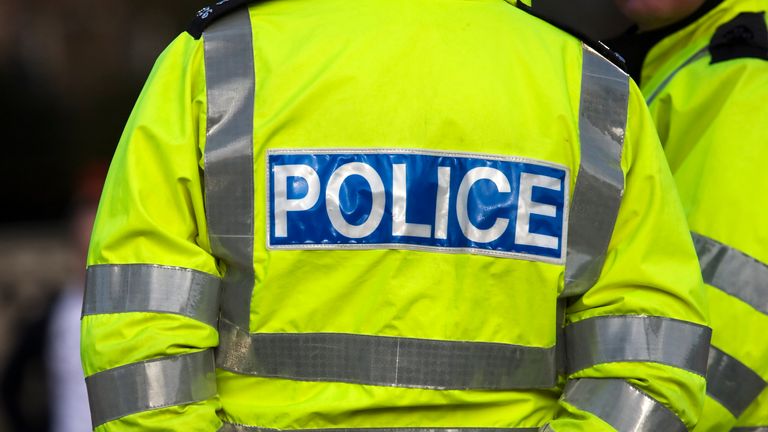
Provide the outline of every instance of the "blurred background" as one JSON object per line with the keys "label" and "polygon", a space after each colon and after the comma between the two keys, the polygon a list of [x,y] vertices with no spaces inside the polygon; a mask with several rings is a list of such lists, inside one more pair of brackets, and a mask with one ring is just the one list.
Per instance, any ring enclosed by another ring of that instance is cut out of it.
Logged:
{"label": "blurred background", "polygon": [[[77,355],[79,315],[82,293],[85,248],[105,171],[128,115],[155,58],[176,35],[183,31],[198,9],[210,2],[203,0],[111,0],[107,2],[80,0],[0,0],[0,126],[3,155],[0,159],[1,201],[0,221],[0,432],[77,432],[90,430],[80,398],[63,395],[82,390],[82,376]],[[619,33],[628,25],[610,5],[610,0],[536,0],[535,7],[541,12],[597,38]]]}
{"label": "blurred background", "polygon": [[[77,412],[77,403],[55,408],[48,401],[62,398],[49,393],[62,379],[82,380],[82,374],[71,376],[74,361],[68,352],[77,349],[76,326],[71,318],[81,302],[83,264],[82,255],[106,167],[132,107],[156,57],[174,37],[185,29],[197,10],[209,2],[204,0],[112,0],[103,2],[83,0],[0,0],[0,138],[3,154],[0,158],[1,201],[0,227],[0,432],[75,431],[77,420],[52,428],[54,409]],[[57,368],[46,367],[47,357],[60,357]]]}

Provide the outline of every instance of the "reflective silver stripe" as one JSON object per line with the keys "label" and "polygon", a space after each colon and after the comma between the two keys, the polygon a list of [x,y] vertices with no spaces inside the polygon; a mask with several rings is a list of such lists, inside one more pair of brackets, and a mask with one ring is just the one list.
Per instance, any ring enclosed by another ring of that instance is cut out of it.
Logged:
{"label": "reflective silver stripe", "polygon": [[352,428],[294,429],[278,429],[238,425],[225,423],[219,432],[537,432],[539,428],[464,428],[462,427],[448,428],[416,427],[404,428]]}
{"label": "reflective silver stripe", "polygon": [[250,313],[250,300],[254,284],[253,255],[254,213],[253,141],[254,90],[255,86],[251,26],[247,8],[242,8],[214,22],[204,33],[204,42],[208,113],[205,153],[205,171],[206,211],[209,234],[214,255],[225,263],[227,269],[222,284],[222,316],[248,329]]}
{"label": "reflective silver stripe", "polygon": [[663,405],[625,381],[618,379],[589,379],[586,378],[568,382],[564,392],[564,400],[579,409],[592,413],[607,423],[619,432],[686,432],[687,428],[680,418]]}
{"label": "reflective silver stripe", "polygon": [[565,286],[562,296],[573,296],[583,294],[593,285],[601,273],[608,245],[611,238],[623,194],[624,180],[621,164],[621,158],[627,119],[629,92],[629,78],[625,73],[587,46],[583,45],[583,64],[579,127],[581,160],[573,197],[568,228]]}
{"label": "reflective silver stripe", "polygon": [[703,276],[705,282],[747,303],[764,314],[768,314],[768,265],[767,265],[744,253],[712,239],[696,233],[692,233]]}
{"label": "reflective silver stripe", "polygon": [[101,372],[85,378],[89,396],[92,421],[94,428],[102,424],[131,414],[164,407],[196,402],[216,396],[216,386],[213,354],[210,349],[202,352],[135,363]]}
{"label": "reflective silver stripe", "polygon": [[694,62],[700,59],[705,57],[709,52],[709,46],[706,46],[695,53],[682,64],[670,73],[665,79],[647,99],[647,105],[651,105],[659,95],[669,84],[674,77],[683,69]]}
{"label": "reflective silver stripe", "polygon": [[709,363],[707,377],[707,394],[726,408],[733,416],[738,418],[742,413],[766,387],[766,382],[756,373],[739,361],[713,346],[709,352]]}
{"label": "reflective silver stripe", "polygon": [[757,427],[738,427],[731,429],[731,432],[768,432],[768,426],[761,426]]}
{"label": "reflective silver stripe", "polygon": [[541,430],[540,432],[555,432],[553,428],[552,428],[550,424],[546,424]]}
{"label": "reflective silver stripe", "polygon": [[171,313],[186,316],[216,327],[219,309],[219,279],[206,273],[184,268],[150,265],[131,264],[127,265],[97,265],[87,268],[86,289],[83,307],[83,316],[89,315],[132,312],[150,312]]}
{"label": "reflective silver stripe", "polygon": [[566,327],[566,339],[568,370],[569,374],[602,363],[629,361],[634,362],[655,362],[677,367],[705,376],[707,369],[707,359],[711,329],[693,323],[660,317],[640,316],[603,316],[580,321]]}
{"label": "reflective silver stripe", "polygon": [[217,367],[242,374],[310,381],[346,382],[385,386],[442,389],[491,389],[550,388],[556,385],[556,359],[555,348],[540,348],[497,343],[448,341],[335,333],[269,333],[251,334],[222,319],[220,323],[220,343],[217,355]]}

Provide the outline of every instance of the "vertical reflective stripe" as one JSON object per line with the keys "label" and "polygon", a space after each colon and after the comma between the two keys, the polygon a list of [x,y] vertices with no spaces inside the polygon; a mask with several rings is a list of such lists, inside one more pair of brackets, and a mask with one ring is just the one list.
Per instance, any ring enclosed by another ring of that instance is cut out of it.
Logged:
{"label": "vertical reflective stripe", "polygon": [[556,333],[556,370],[558,376],[566,376],[567,372],[567,363],[565,325],[566,306],[564,300],[558,298],[556,312],[556,327],[557,325]]}
{"label": "vertical reflective stripe", "polygon": [[247,329],[249,325],[250,309],[250,300],[254,285],[253,248],[254,221],[253,130],[255,75],[253,62],[252,33],[248,9],[243,8],[216,21],[204,33],[205,66],[208,110],[205,155],[205,172],[206,210],[209,234],[214,255],[226,264],[226,273],[222,283],[222,316]]}
{"label": "vertical reflective stripe", "polygon": [[626,126],[629,95],[629,78],[625,73],[587,46],[583,44],[583,69],[580,108],[580,165],[574,192],[568,227],[565,286],[562,296],[573,296],[583,294],[594,284],[601,272],[618,213],[624,188],[624,178],[621,166],[621,158]]}
{"label": "vertical reflective stripe", "polygon": [[219,279],[211,275],[190,269],[152,265],[131,264],[129,265],[100,265],[90,266],[87,271],[85,296],[83,306],[83,315],[135,312],[154,312],[178,314],[198,320],[216,328],[219,309]]}
{"label": "vertical reflective stripe", "polygon": [[764,314],[768,314],[768,266],[752,257],[715,240],[696,233],[692,233],[701,268],[704,281],[709,284],[747,303],[757,310]]}
{"label": "vertical reflective stripe", "polygon": [[568,372],[573,373],[597,364],[613,362],[655,362],[681,368],[705,376],[707,369],[707,359],[711,329],[693,323],[661,317],[639,316],[604,316],[582,320],[566,327]]}
{"label": "vertical reflective stripe", "polygon": [[538,428],[472,428],[456,427],[452,428],[414,427],[405,428],[392,427],[370,428],[326,428],[304,429],[279,429],[240,425],[225,423],[223,427],[219,429],[219,432],[538,432]]}
{"label": "vertical reflective stripe", "polygon": [[687,428],[680,418],[667,408],[625,381],[618,379],[589,379],[585,378],[568,382],[564,392],[564,400],[579,409],[592,413],[620,432],[686,432]]}
{"label": "vertical reflective stripe", "polygon": [[741,362],[716,348],[711,346],[709,353],[709,362],[707,376],[707,394],[718,402],[736,417],[738,418],[766,387],[767,383],[756,373]]}
{"label": "vertical reflective stripe", "polygon": [[126,365],[98,373],[86,378],[93,424],[94,428],[104,423],[132,414],[149,410],[206,400],[216,395],[216,386],[213,354],[212,349],[191,354],[163,358]]}

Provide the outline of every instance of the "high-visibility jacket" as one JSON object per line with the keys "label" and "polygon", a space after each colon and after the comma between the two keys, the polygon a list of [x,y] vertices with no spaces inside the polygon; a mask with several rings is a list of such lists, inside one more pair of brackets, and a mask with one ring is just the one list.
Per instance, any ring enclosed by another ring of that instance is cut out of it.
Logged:
{"label": "high-visibility jacket", "polygon": [[708,2],[690,18],[672,27],[634,36],[618,41],[621,46],[633,45],[644,49],[626,56],[640,75],[641,89],[646,96],[679,191],[695,241],[710,301],[713,337],[709,363],[707,398],[703,417],[696,431],[728,431],[736,424],[738,431],[768,430],[768,240],[768,178],[765,174],[768,157],[768,36],[765,13],[768,8],[767,0],[728,0]]}
{"label": "high-visibility jacket", "polygon": [[684,431],[696,422],[703,402],[709,333],[703,284],[674,184],[641,94],[625,73],[582,42],[501,0],[303,0],[263,2],[246,7],[232,0],[202,10],[196,23],[161,55],[133,111],[110,168],[91,243],[83,323],[83,362],[97,431],[413,430],[498,429],[505,431]]}

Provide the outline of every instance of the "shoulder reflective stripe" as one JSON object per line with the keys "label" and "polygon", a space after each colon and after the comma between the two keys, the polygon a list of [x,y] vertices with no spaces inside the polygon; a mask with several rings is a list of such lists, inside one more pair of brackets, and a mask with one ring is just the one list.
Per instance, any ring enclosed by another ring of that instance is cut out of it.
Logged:
{"label": "shoulder reflective stripe", "polygon": [[209,350],[190,354],[164,358],[131,364],[101,372],[85,378],[89,396],[92,420],[94,428],[102,424],[131,414],[159,408],[201,401],[215,396],[217,391],[215,378],[213,352]]}
{"label": "shoulder reflective stripe", "polygon": [[537,432],[539,428],[465,428],[461,427],[447,428],[418,427],[406,428],[385,427],[379,428],[336,428],[296,429],[278,429],[239,425],[227,423],[217,432]]}
{"label": "shoulder reflective stripe", "polygon": [[731,432],[768,432],[768,426],[762,426],[758,427],[738,427],[731,429]]}
{"label": "shoulder reflective stripe", "polygon": [[541,430],[540,432],[555,432],[553,428],[552,428],[550,424],[546,424]]}
{"label": "shoulder reflective stripe", "polygon": [[705,376],[707,368],[707,359],[711,329],[700,325],[668,318],[644,316],[604,316],[585,320],[566,326],[568,372],[573,373],[597,364],[613,362],[654,362],[677,367]]}
{"label": "shoulder reflective stripe", "polygon": [[768,314],[768,266],[750,256],[710,238],[696,233],[692,233],[703,276],[705,282],[747,303],[764,314]]}
{"label": "shoulder reflective stripe", "polygon": [[186,316],[216,327],[219,309],[219,285],[220,281],[217,277],[201,272],[184,268],[149,265],[131,264],[129,265],[97,265],[87,268],[86,288],[83,306],[83,316],[89,315],[134,312],[150,312],[171,313]]}
{"label": "shoulder reflective stripe", "polygon": [[709,353],[709,363],[707,377],[707,394],[721,404],[737,418],[766,387],[767,383],[756,373],[739,361],[715,347],[711,347]]}
{"label": "shoulder reflective stripe", "polygon": [[683,69],[694,62],[698,60],[707,56],[709,52],[709,46],[706,46],[695,53],[690,57],[683,63],[670,73],[651,95],[651,96],[647,98],[647,105],[651,105],[662,91],[666,88],[674,77]]}
{"label": "shoulder reflective stripe", "polygon": [[624,178],[621,166],[621,157],[626,126],[629,94],[629,78],[624,72],[584,44],[579,126],[580,130],[580,166],[574,191],[568,228],[565,286],[562,296],[571,296],[583,294],[592,286],[600,275],[619,209],[624,187]]}
{"label": "shoulder reflective stripe", "polygon": [[687,428],[680,418],[663,405],[625,381],[618,379],[589,379],[585,378],[568,382],[564,392],[565,401],[579,409],[592,413],[620,432],[686,432]]}
{"label": "shoulder reflective stripe", "polygon": [[208,110],[205,155],[205,172],[206,210],[209,234],[214,255],[226,264],[227,270],[222,283],[222,315],[248,329],[250,313],[250,300],[254,284],[253,255],[254,213],[253,144],[253,126],[255,77],[254,73],[251,25],[247,7],[223,17],[204,32],[205,66]]}
{"label": "shoulder reflective stripe", "polygon": [[555,348],[539,348],[497,343],[448,341],[333,333],[272,333],[250,334],[221,319],[219,350],[217,354],[217,367],[236,373],[267,377],[277,377],[297,380],[342,382],[386,386],[438,389],[491,389],[550,388],[556,385]]}

